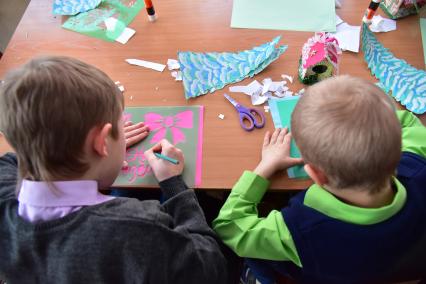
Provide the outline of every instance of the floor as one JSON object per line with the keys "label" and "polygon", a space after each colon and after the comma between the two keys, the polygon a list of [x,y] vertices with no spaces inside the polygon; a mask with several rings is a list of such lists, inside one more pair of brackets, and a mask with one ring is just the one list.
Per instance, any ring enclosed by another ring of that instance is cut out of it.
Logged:
{"label": "floor", "polygon": [[0,0],[0,58],[2,52],[3,54],[19,22],[24,12],[30,1],[31,0],[12,0],[14,1],[6,0]]}

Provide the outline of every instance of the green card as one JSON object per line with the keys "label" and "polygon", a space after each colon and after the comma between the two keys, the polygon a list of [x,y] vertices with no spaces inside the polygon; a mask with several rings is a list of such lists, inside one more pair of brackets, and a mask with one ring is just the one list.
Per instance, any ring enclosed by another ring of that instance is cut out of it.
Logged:
{"label": "green card", "polygon": [[234,0],[231,23],[231,27],[236,28],[270,29],[279,30],[310,31],[314,32],[317,31],[336,32],[335,0],[306,0],[302,1],[286,0]]}
{"label": "green card", "polygon": [[[123,0],[103,0],[97,8],[78,14],[69,18],[61,27],[90,36],[108,41],[113,41],[119,37],[126,27],[134,18],[144,6],[144,1],[140,0],[131,1]],[[108,31],[104,21],[111,17],[117,19],[117,22],[113,30]]]}
{"label": "green card", "polygon": [[183,178],[186,184],[190,187],[199,186],[201,182],[203,118],[204,107],[200,106],[177,106],[175,107],[130,107],[125,109],[124,114],[125,121],[132,121],[134,124],[142,121],[151,128],[149,136],[139,143],[128,149],[126,153],[126,159],[128,166],[122,169],[113,186],[156,186],[158,183],[143,153],[163,139],[167,139],[171,143],[183,151],[185,159],[185,166],[183,174]]}
{"label": "green card", "polygon": [[[270,113],[271,113],[275,128],[282,128],[287,127],[290,131],[291,121],[291,115],[300,97],[301,96],[295,96],[279,99],[269,99]],[[307,178],[308,176],[304,170],[303,165],[300,165],[289,168],[287,171],[288,176],[291,178]],[[292,139],[291,143],[290,154],[291,157],[301,157],[301,155],[293,139]]]}

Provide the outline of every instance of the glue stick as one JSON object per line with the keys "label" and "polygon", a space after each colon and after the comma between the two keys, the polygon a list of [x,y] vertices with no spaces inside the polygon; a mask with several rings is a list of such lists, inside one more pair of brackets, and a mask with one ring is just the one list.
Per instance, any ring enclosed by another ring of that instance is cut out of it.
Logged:
{"label": "glue stick", "polygon": [[157,17],[155,13],[154,7],[151,0],[144,0],[146,8],[148,15],[148,17],[149,21],[153,22],[154,21],[158,18]]}
{"label": "glue stick", "polygon": [[382,0],[371,0],[371,1],[368,8],[367,8],[364,16],[363,17],[363,22],[367,24],[370,24],[374,15],[376,12],[378,8],[381,1]]}

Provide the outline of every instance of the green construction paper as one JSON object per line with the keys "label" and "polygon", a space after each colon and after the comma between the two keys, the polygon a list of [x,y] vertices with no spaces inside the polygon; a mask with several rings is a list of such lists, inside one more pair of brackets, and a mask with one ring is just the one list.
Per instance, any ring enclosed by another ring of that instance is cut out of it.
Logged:
{"label": "green construction paper", "polygon": [[[280,99],[269,99],[270,112],[272,116],[275,128],[282,128],[287,127],[290,131],[291,123],[291,115],[300,97],[298,96],[291,97]],[[307,178],[308,176],[304,170],[303,165],[298,165],[288,169],[287,173],[290,178]],[[296,145],[294,139],[292,139],[290,147],[290,156],[297,158],[301,157],[300,151]]]}
{"label": "green construction paper", "polygon": [[[108,41],[113,41],[120,36],[126,27],[134,18],[144,6],[144,1],[140,0],[131,1],[125,0],[103,0],[100,5],[96,8],[83,13],[78,14],[69,18],[61,27],[90,36]],[[114,31],[107,31],[104,21],[112,16],[118,20],[116,25]]]}
{"label": "green construction paper", "polygon": [[302,1],[286,0],[234,0],[231,22],[231,27],[236,28],[270,29],[279,30],[311,31],[313,32],[317,31],[336,32],[335,0],[306,0]]}
{"label": "green construction paper", "polygon": [[426,68],[426,18],[420,18],[420,26],[422,38],[423,48],[424,59],[425,65],[425,70]]}
{"label": "green construction paper", "polygon": [[[128,167],[121,170],[119,175],[112,186],[138,186],[151,187],[159,185],[143,153],[156,144],[163,138],[167,139],[171,143],[183,151],[185,162],[185,167],[183,173],[183,178],[186,184],[190,187],[199,186],[201,181],[202,134],[203,128],[203,115],[204,107],[200,106],[176,106],[172,107],[131,107],[125,108],[124,115],[125,122],[131,120],[134,124],[142,121],[151,128],[149,136],[137,144],[127,149],[125,160],[128,162]],[[178,128],[184,136],[184,140],[177,140],[172,132],[171,127]],[[191,119],[183,119],[179,114],[192,112]],[[150,120],[146,114],[150,113],[152,118],[152,113],[159,117]],[[163,128],[165,131],[165,135],[159,135]],[[161,128],[157,127],[161,124]]]}

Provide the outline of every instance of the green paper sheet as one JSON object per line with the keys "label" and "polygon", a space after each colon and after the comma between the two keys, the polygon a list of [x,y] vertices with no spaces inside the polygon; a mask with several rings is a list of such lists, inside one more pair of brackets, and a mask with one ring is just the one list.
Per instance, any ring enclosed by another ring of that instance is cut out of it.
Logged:
{"label": "green paper sheet", "polygon": [[335,0],[306,0],[302,1],[286,0],[234,0],[231,23],[231,27],[236,28],[270,29],[279,30],[310,31],[314,32],[317,31],[336,32]]}
{"label": "green paper sheet", "polygon": [[183,178],[186,184],[190,187],[199,186],[201,181],[202,144],[203,122],[204,106],[176,106],[174,107],[130,107],[125,109],[124,114],[125,121],[131,121],[135,123],[143,121],[150,128],[150,132],[149,136],[139,143],[133,146],[127,150],[125,159],[128,163],[128,167],[122,169],[113,186],[155,186],[158,184],[148,163],[143,153],[163,139],[167,139],[171,143],[183,151],[185,159],[185,166],[183,174]]}
{"label": "green paper sheet", "polygon": [[[300,97],[298,96],[291,97],[280,99],[269,99],[270,112],[274,123],[275,128],[282,128],[287,127],[290,131],[291,121],[291,115]],[[307,178],[308,176],[304,170],[303,165],[300,165],[289,168],[287,171],[288,176],[291,178]],[[301,155],[293,139],[292,138],[290,149],[290,157],[301,157]]]}
{"label": "green paper sheet", "polygon": [[[103,0],[100,5],[96,8],[83,13],[78,14],[69,18],[61,27],[90,36],[108,41],[113,41],[119,37],[126,27],[134,18],[144,6],[144,1],[140,0],[131,1],[127,0]],[[117,18],[117,23],[113,31],[107,31],[104,21],[111,17]]]}
{"label": "green paper sheet", "polygon": [[423,48],[424,59],[425,65],[425,70],[426,68],[426,18],[420,18],[420,25],[422,38]]}

